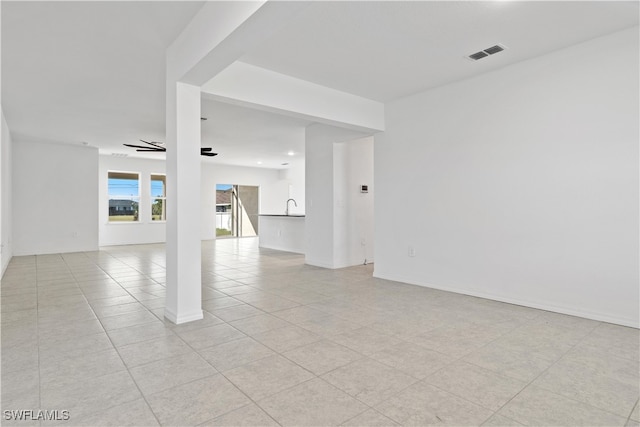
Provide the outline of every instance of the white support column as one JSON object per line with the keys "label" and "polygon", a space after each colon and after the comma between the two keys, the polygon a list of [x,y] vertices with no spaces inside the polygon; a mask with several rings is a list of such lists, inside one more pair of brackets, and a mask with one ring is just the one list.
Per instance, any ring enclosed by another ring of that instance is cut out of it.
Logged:
{"label": "white support column", "polygon": [[346,185],[345,181],[346,175],[335,169],[345,168],[344,153],[335,151],[336,143],[348,141],[364,137],[362,133],[340,128],[318,124],[314,124],[307,127],[305,133],[305,182],[306,200],[305,207],[306,211],[305,224],[305,260],[306,264],[327,268],[341,268],[346,266],[350,263],[336,251],[336,245],[345,245],[344,236],[337,236],[337,233],[343,234],[347,224],[344,216],[339,213],[344,211],[344,197],[335,190],[340,189]]}
{"label": "white support column", "polygon": [[202,319],[201,294],[200,186],[201,168],[200,148],[201,144],[200,124],[201,110],[200,87],[184,83],[167,83],[167,150],[166,154],[167,170],[167,262],[166,269],[167,275],[165,317],[176,324]]}
{"label": "white support column", "polygon": [[333,170],[333,141],[323,134],[324,126],[314,124],[306,128],[305,139],[305,207],[306,211],[305,222],[305,263],[311,265],[327,268],[333,268],[333,235],[334,223]]}
{"label": "white support column", "polygon": [[210,79],[278,29],[280,23],[285,22],[309,5],[305,2],[273,2],[260,0],[248,2],[206,2],[193,19],[166,51],[166,115],[167,215],[167,236],[166,255],[167,273],[165,317],[175,323],[179,324],[204,318],[201,303],[201,210],[200,105],[201,99],[200,86]]}

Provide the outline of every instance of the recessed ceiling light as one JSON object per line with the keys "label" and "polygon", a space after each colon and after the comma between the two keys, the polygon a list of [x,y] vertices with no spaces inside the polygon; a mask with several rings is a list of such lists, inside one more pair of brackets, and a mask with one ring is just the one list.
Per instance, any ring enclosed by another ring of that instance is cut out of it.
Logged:
{"label": "recessed ceiling light", "polygon": [[293,151],[289,151],[287,154],[290,156],[293,156],[295,153]]}
{"label": "recessed ceiling light", "polygon": [[261,161],[257,161],[257,164],[260,165],[264,162]]}

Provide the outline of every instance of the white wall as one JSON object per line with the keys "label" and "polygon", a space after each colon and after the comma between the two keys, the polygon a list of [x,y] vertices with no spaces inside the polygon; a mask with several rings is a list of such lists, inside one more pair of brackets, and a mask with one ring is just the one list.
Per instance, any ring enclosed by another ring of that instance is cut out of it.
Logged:
{"label": "white wall", "polygon": [[320,125],[311,125],[306,128],[305,144],[305,158],[306,162],[305,177],[306,192],[305,247],[305,260],[307,264],[329,268],[333,268],[333,230],[334,226],[333,207],[333,137],[326,135],[325,127]]}
{"label": "white wall", "polygon": [[[305,214],[306,210],[305,169],[305,159],[296,159],[291,161],[288,169],[283,169],[279,171],[279,185],[284,185],[288,195],[287,199],[292,198],[295,200],[296,204],[292,202],[289,203],[289,213],[294,214]],[[281,206],[277,207],[280,210],[272,213],[284,214],[286,210],[286,204],[282,202]]]}
{"label": "white wall", "polygon": [[355,139],[363,135],[333,127],[315,124],[306,128],[306,195],[305,260],[307,264],[330,268],[340,268],[364,263],[365,258],[369,263],[373,258],[373,193],[361,194],[358,186],[362,184],[373,185],[373,149],[372,138]]}
{"label": "white wall", "polygon": [[[373,136],[356,140],[334,144],[334,196],[335,200],[334,223],[334,259],[337,265],[348,266],[373,262],[374,252],[374,190],[373,186],[374,170],[374,143]],[[361,193],[360,189],[361,185],[367,185],[369,193]]]}
{"label": "white wall", "polygon": [[202,189],[201,193],[203,214],[202,223],[203,239],[215,239],[215,185],[220,184],[231,184],[253,186],[260,186],[259,213],[264,214],[279,214],[283,212],[288,195],[288,181],[282,177],[278,170],[258,168],[207,164],[203,164],[202,173]]}
{"label": "white wall", "polygon": [[262,216],[259,218],[260,240],[259,247],[304,254],[306,242],[305,239],[305,218],[300,216]]}
{"label": "white wall", "polygon": [[[166,174],[165,160],[159,160],[136,158],[124,158],[107,155],[100,155],[99,182],[99,240],[100,246],[131,244],[157,243],[166,241],[166,222],[151,221],[151,184],[150,175],[155,174]],[[131,172],[140,174],[140,185],[139,222],[109,222],[108,193],[108,171]]]}
{"label": "white wall", "polygon": [[16,140],[13,145],[13,192],[12,196],[13,238],[13,255],[24,255],[89,251],[98,250],[98,150],[93,148],[51,143],[27,142]]}
{"label": "white wall", "polygon": [[12,243],[12,211],[11,207],[12,191],[12,144],[10,132],[4,116],[0,108],[1,124],[0,147],[0,276],[1,278],[12,257],[13,252]]}
{"label": "white wall", "polygon": [[[395,101],[386,106],[386,132],[376,136],[375,153],[376,276],[638,327],[639,277],[638,144],[639,138],[638,27],[603,37],[471,79]],[[408,246],[415,247],[415,257],[408,257]],[[399,211],[404,220],[397,222]]]}
{"label": "white wall", "polygon": [[[166,242],[166,226],[164,222],[151,221],[150,174],[165,173],[165,160],[133,158],[123,158],[100,155],[100,246]],[[232,184],[260,186],[260,213],[283,213],[287,199],[289,179],[282,177],[278,170],[246,167],[217,165],[206,162],[202,162],[201,178],[201,236],[203,240],[215,239],[215,192],[216,184]],[[140,173],[141,178],[140,221],[136,223],[108,223],[108,199],[107,174],[109,170]]]}

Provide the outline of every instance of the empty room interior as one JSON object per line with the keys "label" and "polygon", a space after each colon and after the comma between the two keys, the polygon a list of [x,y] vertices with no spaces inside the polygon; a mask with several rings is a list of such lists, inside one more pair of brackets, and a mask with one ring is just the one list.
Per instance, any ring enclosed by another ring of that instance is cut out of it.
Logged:
{"label": "empty room interior", "polygon": [[640,178],[640,1],[0,1],[1,31],[0,246],[1,425],[138,426],[482,426],[640,426]]}

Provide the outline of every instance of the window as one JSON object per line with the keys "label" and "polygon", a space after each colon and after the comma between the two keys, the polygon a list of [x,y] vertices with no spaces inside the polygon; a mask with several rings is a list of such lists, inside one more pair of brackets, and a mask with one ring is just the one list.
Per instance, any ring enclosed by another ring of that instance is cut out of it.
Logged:
{"label": "window", "polygon": [[139,176],[137,173],[119,172],[108,172],[109,217],[109,222],[131,222],[139,220]]}
{"label": "window", "polygon": [[152,221],[166,221],[166,175],[151,175],[151,203]]}

